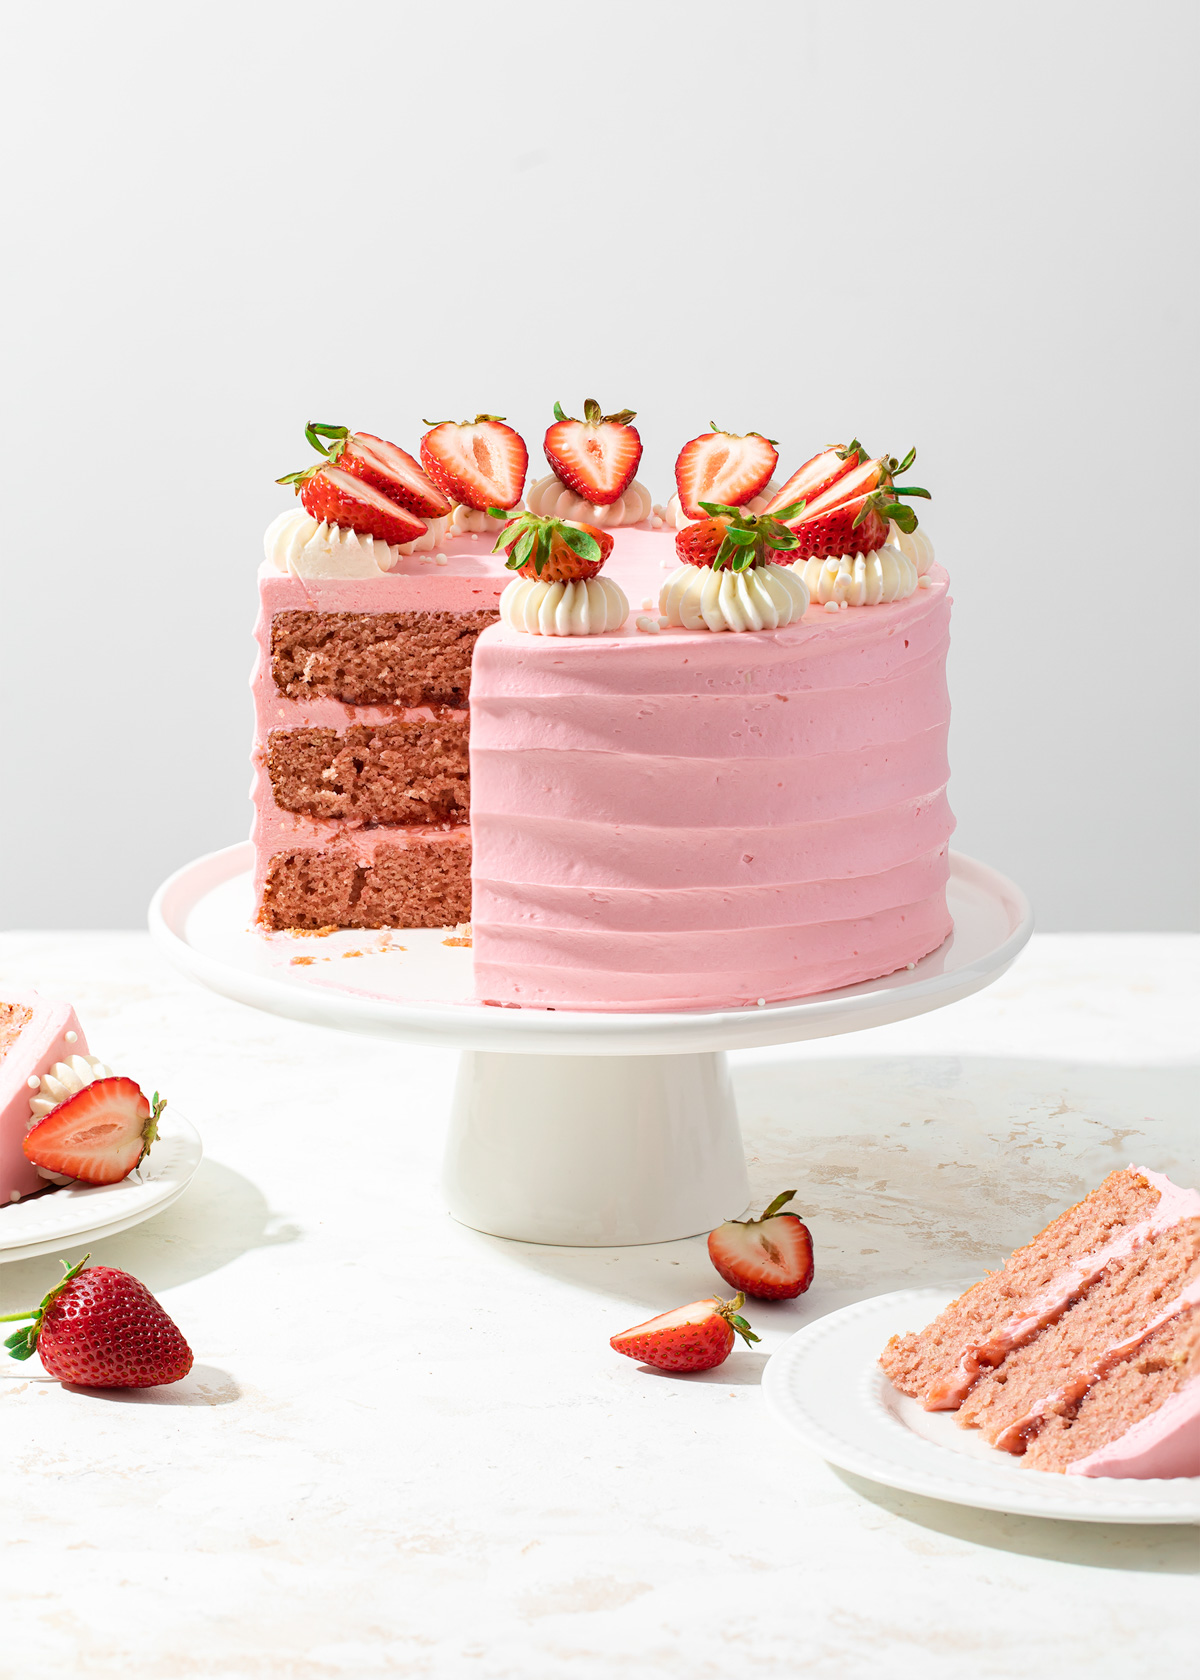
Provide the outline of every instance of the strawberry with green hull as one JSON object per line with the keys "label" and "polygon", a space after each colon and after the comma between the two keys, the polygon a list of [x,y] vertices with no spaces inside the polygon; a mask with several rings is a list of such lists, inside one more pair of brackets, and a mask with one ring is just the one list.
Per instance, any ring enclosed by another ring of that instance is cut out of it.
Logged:
{"label": "strawberry with green hull", "polygon": [[909,534],[918,526],[915,512],[897,499],[901,497],[929,498],[930,492],[920,487],[895,485],[895,476],[908,470],[915,458],[915,448],[900,462],[891,456],[859,462],[803,507],[799,515],[785,521],[798,540],[793,559],[803,560],[873,552],[886,544],[891,520],[902,530]]}
{"label": "strawberry with green hull", "polygon": [[703,501],[699,506],[709,517],[686,526],[676,535],[676,551],[679,559],[688,565],[741,572],[762,563],[774,563],[778,554],[786,565],[799,541],[783,521],[800,513],[803,503],[784,506],[776,516],[746,514],[740,508]]}
{"label": "strawberry with green hull", "polygon": [[702,502],[707,500],[737,507],[743,506],[759,495],[769,482],[779,457],[773,441],[755,432],[742,436],[720,431],[714,424],[712,430],[686,443],[678,456],[675,471],[677,490],[682,511],[690,520],[702,517]]}
{"label": "strawberry with green hull", "polygon": [[135,1082],[124,1076],[111,1076],[88,1083],[42,1117],[23,1139],[23,1153],[33,1165],[89,1185],[112,1184],[122,1180],[144,1159],[157,1137],[157,1122],[167,1103],[156,1093],[149,1101]]}
{"label": "strawberry with green hull", "polygon": [[814,1273],[811,1233],[796,1214],[780,1212],[796,1193],[788,1190],[775,1198],[757,1220],[728,1221],[709,1234],[708,1249],[713,1265],[727,1284],[752,1297],[772,1300],[794,1298],[809,1289]]}
{"label": "strawberry with green hull", "polygon": [[521,500],[528,464],[528,452],[523,440],[500,416],[479,413],[473,421],[432,423],[419,445],[423,469],[447,498],[479,511],[498,506],[505,514]]}
{"label": "strawberry with green hull", "polygon": [[740,1313],[745,1297],[740,1293],[728,1302],[716,1297],[695,1302],[647,1321],[612,1337],[609,1344],[615,1351],[660,1369],[682,1373],[711,1369],[723,1363],[733,1349],[736,1335],[740,1335],[748,1346],[760,1340]]}
{"label": "strawberry with green hull", "polygon": [[[613,535],[590,524],[524,513],[510,520],[498,536],[493,552],[505,552],[507,567],[524,577],[549,582],[585,581],[597,575],[613,549]],[[491,518],[507,519],[506,510],[491,506],[486,510]]]}
{"label": "strawberry with green hull", "polygon": [[28,1319],[34,1321],[9,1337],[4,1344],[14,1359],[25,1360],[37,1352],[46,1371],[61,1381],[86,1387],[127,1389],[157,1386],[182,1380],[192,1368],[193,1355],[182,1333],[142,1283],[129,1274],[106,1266],[86,1268],[88,1255],[65,1271],[65,1275],[36,1308],[0,1316],[0,1323]]}
{"label": "strawberry with green hull", "polygon": [[566,416],[558,402],[554,406],[555,422],[545,434],[544,451],[549,465],[562,484],[593,506],[606,506],[617,502],[634,478],[643,452],[639,434],[630,422],[637,416],[630,409],[604,416],[596,399],[586,398],[583,421]]}
{"label": "strawberry with green hull", "polygon": [[293,485],[309,517],[394,545],[408,544],[427,533],[426,519],[449,515],[449,504],[411,456],[393,444],[365,433],[354,434],[344,427],[310,422],[305,429],[305,436],[321,458],[308,467],[281,477],[277,483]]}

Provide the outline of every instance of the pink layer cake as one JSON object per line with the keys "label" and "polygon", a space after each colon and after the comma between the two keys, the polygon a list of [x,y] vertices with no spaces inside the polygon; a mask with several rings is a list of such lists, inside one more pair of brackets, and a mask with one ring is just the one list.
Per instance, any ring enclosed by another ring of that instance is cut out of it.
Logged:
{"label": "pink layer cake", "polygon": [[1147,1169],[1132,1166],[1109,1175],[1101,1185],[943,1311],[924,1331],[891,1339],[880,1360],[894,1386],[932,1410],[954,1410],[965,1427],[979,1429],[990,1444],[1037,1469],[1090,1477],[1200,1477],[1200,1194]]}
{"label": "pink layer cake", "polygon": [[0,1205],[46,1188],[46,1180],[23,1154],[23,1141],[33,1122],[30,1100],[55,1065],[76,1056],[87,1056],[87,1043],[73,1009],[68,1004],[44,999],[34,992],[8,992],[0,1000]]}
{"label": "pink layer cake", "polygon": [[[499,615],[519,580],[492,546],[503,523],[482,491],[424,526],[400,506],[380,515],[379,474],[362,508],[355,507],[353,471],[318,463],[301,486],[305,515],[279,516],[259,578],[254,805],[257,916],[264,929],[472,925],[476,995],[486,1003],[624,1011],[755,1006],[880,977],[921,959],[949,935],[946,664],[950,606],[945,572],[901,557],[875,514],[876,542],[905,589],[863,591],[863,555],[817,577],[824,561],[750,569],[791,605],[745,633],[724,633],[719,615],[689,620],[667,604],[682,546],[704,520],[695,496],[726,493],[751,523],[804,480],[818,512],[836,491],[822,491],[828,464],[864,495],[899,463],[850,447],[813,458],[770,500],[773,447],[757,435],[704,434],[683,449],[676,475],[685,500],[657,510],[636,481],[596,507],[581,502],[550,446],[563,421],[546,435],[554,475],[534,486],[520,526],[557,543],[602,538],[603,556],[556,590],[577,602],[596,587],[588,626]],[[371,439],[364,449],[400,462],[388,494],[466,495],[457,472],[521,461],[498,506],[512,509],[524,486],[523,447],[510,428],[486,418],[436,427],[421,444],[437,488],[405,452]],[[624,414],[583,426],[585,447],[637,462]],[[687,481],[682,463],[699,450],[702,485]],[[445,462],[426,453],[452,433]]]}

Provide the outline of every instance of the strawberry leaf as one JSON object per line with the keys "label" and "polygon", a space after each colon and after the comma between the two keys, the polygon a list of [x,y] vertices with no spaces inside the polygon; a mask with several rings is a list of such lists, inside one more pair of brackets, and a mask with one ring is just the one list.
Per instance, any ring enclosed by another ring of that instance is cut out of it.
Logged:
{"label": "strawberry leaf", "polygon": [[889,486],[889,493],[894,496],[913,496],[931,500],[931,493],[926,489],[918,487],[911,487]]}
{"label": "strawberry leaf", "polygon": [[563,542],[574,552],[584,559],[590,561],[598,561],[601,557],[601,547],[590,534],[576,527],[564,524],[560,533]]}
{"label": "strawberry leaf", "polygon": [[773,511],[769,516],[771,520],[785,523],[789,520],[798,517],[803,511],[806,505],[806,498]]}
{"label": "strawberry leaf", "polygon": [[507,565],[516,570],[528,561],[537,540],[536,532],[531,529],[525,529],[514,546]]}
{"label": "strawberry leaf", "polygon": [[36,1350],[38,1337],[39,1323],[29,1325],[5,1339],[4,1345],[14,1359],[22,1361],[31,1357]]}
{"label": "strawberry leaf", "polygon": [[564,412],[560,403],[556,401],[553,407],[553,412],[555,420],[561,422],[566,422],[569,418]]}

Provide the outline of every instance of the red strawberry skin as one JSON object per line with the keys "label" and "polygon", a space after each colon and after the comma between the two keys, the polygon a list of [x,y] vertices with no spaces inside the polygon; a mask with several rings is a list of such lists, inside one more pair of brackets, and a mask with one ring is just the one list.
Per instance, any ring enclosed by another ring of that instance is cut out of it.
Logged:
{"label": "red strawberry skin", "polygon": [[808,1290],[814,1275],[813,1247],[809,1230],[796,1214],[782,1213],[761,1220],[744,1222],[728,1221],[710,1234],[707,1246],[712,1264],[726,1282],[744,1294],[765,1300],[792,1299]]}
{"label": "red strawberry skin", "polygon": [[862,511],[865,501],[888,480],[881,460],[869,460],[854,467],[808,503],[799,517],[786,523],[800,541],[793,555],[795,560],[873,552],[887,540],[888,523],[871,509],[856,529],[854,522]]}
{"label": "red strawberry skin", "polygon": [[545,436],[544,447],[546,458],[559,480],[577,495],[595,506],[611,505],[617,501],[634,478],[642,455],[642,445],[639,433],[631,424],[606,421],[597,424],[566,418],[551,425]]}
{"label": "red strawberry skin", "polygon": [[422,467],[440,491],[451,500],[483,512],[491,505],[505,510],[514,507],[521,497],[528,467],[528,452],[521,435],[496,417],[480,416],[473,422],[444,422],[433,427],[422,439],[420,449]]}
{"label": "red strawberry skin", "polygon": [[703,568],[712,568],[728,528],[726,521],[716,517],[704,519],[686,526],[677,533],[675,544],[678,558],[683,563]]}
{"label": "red strawberry skin", "polygon": [[777,451],[768,439],[753,433],[743,436],[712,430],[686,443],[676,461],[676,484],[682,509],[687,518],[700,519],[706,516],[699,502],[708,501],[736,507],[743,506],[757,496],[770,480],[778,459]]}
{"label": "red strawberry skin", "polygon": [[[550,556],[539,573],[532,558],[519,568],[517,575],[546,582],[584,581],[597,576],[614,547],[614,539],[611,533],[585,522],[564,521],[584,531],[600,546],[600,558],[590,561],[576,553],[556,535],[553,539]],[[510,553],[517,539],[505,544],[502,532],[498,544],[506,554]]]}
{"label": "red strawberry skin", "polygon": [[367,433],[354,433],[349,437],[337,460],[337,467],[379,490],[384,496],[422,521],[447,516],[451,511],[449,502],[412,456],[394,444]]}
{"label": "red strawberry skin", "polygon": [[[725,1361],[734,1346],[734,1329],[716,1310],[718,1302],[713,1298],[645,1322],[610,1338],[610,1344],[615,1351],[660,1369],[678,1372],[693,1372],[714,1368]],[[685,1315],[691,1315],[687,1322],[677,1322]]]}
{"label": "red strawberry skin", "polygon": [[70,1282],[53,1301],[43,1316],[36,1348],[46,1372],[62,1381],[94,1388],[141,1388],[176,1382],[189,1374],[194,1356],[178,1327],[140,1281],[117,1269],[99,1266],[86,1269]]}
{"label": "red strawberry skin", "polygon": [[32,1164],[92,1185],[121,1182],[139,1162],[153,1138],[153,1130],[147,1139],[147,1127],[153,1113],[149,1102],[135,1081],[119,1075],[91,1082],[46,1114],[26,1135],[22,1143],[25,1156]]}
{"label": "red strawberry skin", "polygon": [[372,485],[338,467],[325,467],[299,485],[301,503],[312,518],[355,530],[361,535],[370,536],[390,545],[405,544],[426,533],[427,527],[423,520],[410,513]]}

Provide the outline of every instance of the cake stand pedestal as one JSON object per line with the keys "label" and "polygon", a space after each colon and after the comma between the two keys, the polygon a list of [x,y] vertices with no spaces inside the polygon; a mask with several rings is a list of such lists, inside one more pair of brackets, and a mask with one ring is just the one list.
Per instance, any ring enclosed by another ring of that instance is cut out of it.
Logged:
{"label": "cake stand pedestal", "polygon": [[247,842],[198,859],[165,881],[149,908],[150,933],[173,963],[212,989],[246,1004],[314,1024],[460,1051],[460,1063],[445,1158],[444,1189],[451,1214],[477,1230],[526,1241],[584,1246],[656,1243],[698,1234],[743,1211],[750,1195],[726,1052],[857,1031],[930,1011],[979,991],[1006,971],[1033,931],[1031,911],[1019,888],[983,864],[952,852],[948,897],[955,930],[938,950],[901,974],[792,1002],[732,1010],[629,1014],[498,1008],[473,1002],[470,950],[448,942],[448,930],[344,930],[322,937],[260,933],[253,929],[252,849]]}

